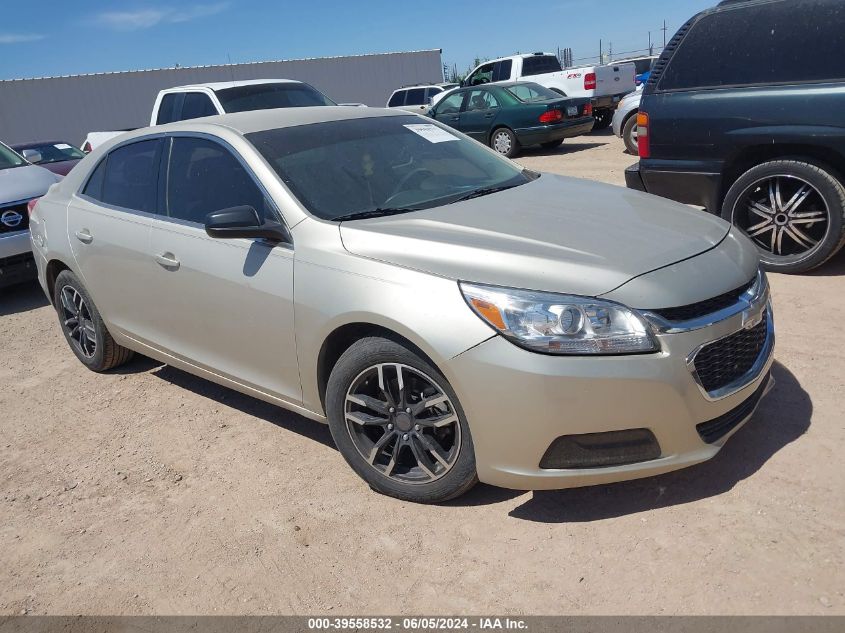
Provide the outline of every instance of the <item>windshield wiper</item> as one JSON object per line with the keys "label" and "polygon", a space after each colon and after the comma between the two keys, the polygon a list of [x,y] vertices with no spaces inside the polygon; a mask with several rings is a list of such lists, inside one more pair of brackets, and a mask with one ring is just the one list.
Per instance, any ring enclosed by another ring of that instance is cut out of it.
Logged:
{"label": "windshield wiper", "polygon": [[472,199],[488,195],[512,188],[513,188],[525,183],[520,183],[516,184],[504,185],[499,186],[482,188],[471,191],[460,196],[452,200],[452,202],[458,202]]}
{"label": "windshield wiper", "polygon": [[364,219],[382,217],[404,213],[408,212],[422,210],[418,207],[397,207],[395,208],[378,208],[370,210],[350,213],[332,218],[333,221],[344,221]]}

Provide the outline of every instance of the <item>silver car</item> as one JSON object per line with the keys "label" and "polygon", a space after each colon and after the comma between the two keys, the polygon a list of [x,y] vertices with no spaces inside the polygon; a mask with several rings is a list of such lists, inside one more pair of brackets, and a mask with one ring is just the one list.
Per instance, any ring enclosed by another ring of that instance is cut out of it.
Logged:
{"label": "silver car", "polygon": [[323,107],[250,112],[181,122],[127,134],[93,151],[32,212],[32,238],[41,284],[57,311],[60,325],[73,353],[93,371],[109,371],[137,352],[328,424],[342,457],[377,491],[412,501],[439,502],[464,493],[477,481],[518,489],[549,489],[617,481],[661,473],[710,459],[753,412],[769,386],[774,337],[768,286],[751,243],[723,220],[662,199],[621,188],[526,170],[457,132],[422,117],[395,110]]}
{"label": "silver car", "polygon": [[637,116],[641,101],[642,95],[642,88],[625,96],[619,103],[614,113],[612,121],[612,129],[614,134],[618,137],[622,138],[628,152],[633,155],[638,155],[638,147]]}

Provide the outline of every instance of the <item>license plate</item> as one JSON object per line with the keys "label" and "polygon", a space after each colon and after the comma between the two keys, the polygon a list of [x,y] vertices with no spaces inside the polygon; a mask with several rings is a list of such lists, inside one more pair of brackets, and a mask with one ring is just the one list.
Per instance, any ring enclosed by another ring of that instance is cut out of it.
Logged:
{"label": "license plate", "polygon": [[578,108],[575,106],[569,106],[566,108],[566,112],[568,116],[577,116],[578,112]]}

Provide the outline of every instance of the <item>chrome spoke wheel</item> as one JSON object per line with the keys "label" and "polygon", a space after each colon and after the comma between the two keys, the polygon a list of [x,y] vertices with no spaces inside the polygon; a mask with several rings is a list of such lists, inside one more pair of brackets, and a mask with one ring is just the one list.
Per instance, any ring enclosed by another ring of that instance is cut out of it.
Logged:
{"label": "chrome spoke wheel", "polygon": [[441,387],[430,377],[408,365],[385,363],[372,366],[362,372],[352,381],[345,398],[345,419],[347,431],[356,449],[368,464],[382,474],[399,482],[413,484],[428,483],[442,477],[451,470],[457,460],[461,444],[460,424],[456,409]]}
{"label": "chrome spoke wheel", "polygon": [[62,325],[73,346],[86,358],[93,358],[97,349],[97,340],[96,331],[89,308],[81,294],[73,286],[67,285],[61,288],[60,294],[61,304],[60,308]]}
{"label": "chrome spoke wheel", "polygon": [[512,145],[510,135],[504,131],[500,131],[495,134],[493,142],[493,147],[498,153],[506,155],[511,151]]}
{"label": "chrome spoke wheel", "polygon": [[737,199],[732,212],[731,221],[745,232],[759,248],[778,257],[804,257],[815,251],[824,240],[829,226],[830,211],[820,192],[811,184],[800,177],[789,175],[776,175],[763,178],[748,186]]}

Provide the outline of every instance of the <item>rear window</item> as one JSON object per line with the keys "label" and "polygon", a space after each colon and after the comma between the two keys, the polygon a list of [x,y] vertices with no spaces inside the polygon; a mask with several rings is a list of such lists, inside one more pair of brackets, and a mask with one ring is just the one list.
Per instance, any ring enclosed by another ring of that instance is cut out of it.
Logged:
{"label": "rear window", "polygon": [[388,103],[388,107],[397,107],[403,105],[406,91],[401,90],[395,92],[391,97]]}
{"label": "rear window", "polygon": [[519,100],[523,102],[528,102],[545,101],[551,99],[560,99],[561,95],[547,88],[535,83],[524,83],[511,86],[505,89],[511,94]]}
{"label": "rear window", "polygon": [[658,90],[671,90],[774,83],[791,83],[845,79],[842,52],[845,48],[845,5],[838,0],[781,0],[776,2],[725,10],[702,17],[692,26],[661,76]]}
{"label": "rear window", "polygon": [[164,96],[160,103],[156,123],[160,125],[170,123],[176,121],[178,116],[177,107],[179,94],[174,93],[169,93]]}
{"label": "rear window", "polygon": [[562,70],[559,60],[554,55],[531,56],[523,59],[523,65],[522,76],[528,76],[560,71]]}
{"label": "rear window", "polygon": [[269,83],[233,87],[217,90],[216,95],[226,113],[290,107],[327,106],[336,105],[333,101],[311,86],[303,83]]}

